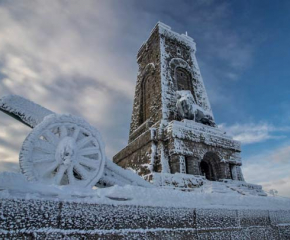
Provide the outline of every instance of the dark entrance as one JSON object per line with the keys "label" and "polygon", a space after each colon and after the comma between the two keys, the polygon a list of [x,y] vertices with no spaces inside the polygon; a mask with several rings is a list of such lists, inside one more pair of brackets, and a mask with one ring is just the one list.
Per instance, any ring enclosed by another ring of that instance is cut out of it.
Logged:
{"label": "dark entrance", "polygon": [[221,169],[220,160],[216,153],[212,152],[207,152],[200,163],[200,174],[206,177],[206,179],[213,181],[216,181],[223,178],[225,177],[220,173],[222,173]]}
{"label": "dark entrance", "polygon": [[200,166],[201,174],[206,177],[206,179],[210,180],[214,180],[213,177],[211,166],[206,162],[205,161],[201,161]]}

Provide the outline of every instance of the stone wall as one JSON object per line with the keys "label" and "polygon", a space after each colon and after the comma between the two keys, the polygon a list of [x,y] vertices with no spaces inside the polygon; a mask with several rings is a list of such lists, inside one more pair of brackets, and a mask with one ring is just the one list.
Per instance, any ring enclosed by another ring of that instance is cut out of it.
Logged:
{"label": "stone wall", "polygon": [[[155,172],[170,173],[186,173],[196,175],[205,175],[210,180],[229,179],[244,180],[241,170],[240,143],[234,140],[212,124],[213,128],[194,120],[181,119],[176,106],[177,98],[176,90],[188,90],[192,93],[197,109],[213,119],[213,115],[195,55],[196,51],[196,45],[193,39],[189,36],[172,31],[170,27],[159,22],[152,31],[148,39],[141,47],[137,55],[139,69],[137,78],[128,145],[113,157],[113,161],[124,168],[131,168],[147,180],[151,180],[150,176]],[[208,160],[203,163],[204,168],[200,168],[200,164],[206,152],[213,152],[218,155],[219,163]],[[156,139],[150,138],[152,128],[156,130]],[[203,169],[212,169],[211,173]]]}
{"label": "stone wall", "polygon": [[273,240],[278,239],[285,240],[290,238],[290,210],[286,211],[273,211],[252,209],[248,210],[216,209],[164,208],[166,207],[152,207],[121,205],[104,205],[47,200],[1,199],[0,208],[0,239],[100,239],[260,239],[258,240],[269,239]]}
{"label": "stone wall", "polygon": [[161,113],[161,97],[160,64],[160,41],[159,37],[158,26],[156,26],[153,30],[148,40],[141,47],[139,51],[137,56],[137,60],[139,67],[135,91],[135,95],[134,99],[132,115],[129,138],[129,142],[133,141],[136,138],[142,133],[134,134],[135,131],[147,120],[153,123],[155,123],[162,118]]}
{"label": "stone wall", "polygon": [[[234,140],[216,128],[196,123],[192,121],[187,120],[183,122],[174,121],[170,122],[165,130],[165,138],[168,144],[168,150],[171,173],[185,173],[197,175],[204,175],[201,172],[200,165],[201,161],[206,162],[212,172],[208,178],[209,180],[230,179],[239,180],[243,181],[244,179],[241,172],[234,171],[236,167],[238,170],[241,165],[240,152],[240,143]],[[205,157],[210,154],[213,157]],[[179,161],[182,157],[185,161]]]}
{"label": "stone wall", "polygon": [[[122,150],[114,156],[113,161],[117,164],[124,168],[131,168],[146,179],[151,180],[147,176],[153,172],[174,173],[184,173],[196,175],[203,175],[200,169],[200,164],[202,160],[208,163],[211,167],[213,174],[207,179],[214,180],[225,179],[244,180],[241,171],[238,171],[241,165],[240,152],[240,143],[229,137],[218,129],[191,121],[186,120],[185,122],[172,121],[164,128],[160,121],[151,126],[146,122],[137,129],[135,131],[139,136],[132,141]],[[206,159],[204,155],[212,153],[215,157]],[[155,145],[155,153],[152,151]]]}
{"label": "stone wall", "polygon": [[147,175],[151,173],[150,169],[147,167],[151,164],[152,145],[151,132],[149,129],[133,141],[128,144],[128,146],[123,149],[113,157],[113,162],[126,169],[130,168],[137,172],[138,174],[142,176]]}
{"label": "stone wall", "polygon": [[190,75],[189,79],[189,90],[192,92],[197,104],[211,115],[212,113],[210,105],[204,85],[196,59],[195,55],[196,49],[196,44],[192,38],[183,34],[179,34],[171,30],[170,27],[163,24],[160,24],[159,34],[160,33],[161,56],[162,54],[161,63],[161,76],[163,96],[162,100],[163,108],[163,118],[169,121],[176,120],[177,113],[176,104],[176,91],[179,90],[178,85],[178,70],[182,70],[186,72]]}

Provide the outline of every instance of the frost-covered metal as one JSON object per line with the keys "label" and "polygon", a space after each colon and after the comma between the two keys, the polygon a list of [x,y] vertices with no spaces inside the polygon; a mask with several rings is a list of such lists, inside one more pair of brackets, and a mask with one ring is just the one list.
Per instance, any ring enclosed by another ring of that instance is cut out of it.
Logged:
{"label": "frost-covered metal", "polygon": [[56,114],[49,110],[20,96],[14,95],[9,95],[0,99],[0,110],[34,129],[28,135],[23,144],[20,153],[19,161],[22,172],[30,181],[36,181],[44,183],[65,186],[82,187],[105,186],[133,184],[134,185],[150,187],[151,185],[135,174],[127,170],[121,168],[106,158],[104,144],[99,131],[81,118],[67,114]]}
{"label": "frost-covered metal", "polygon": [[22,122],[32,128],[33,128],[37,125],[42,122],[45,117],[51,114],[53,114],[53,112],[39,105],[20,96],[16,95],[8,95],[1,98],[0,99],[0,111],[4,112],[5,113]]}
{"label": "frost-covered metal", "polygon": [[103,174],[106,156],[105,158],[104,144],[98,131],[87,123],[81,118],[70,115],[63,115],[51,114],[44,119],[44,121],[37,125],[32,132],[28,135],[23,144],[20,154],[20,166],[23,173],[29,180],[36,181],[41,181],[49,184],[64,185],[68,185],[84,187],[88,186],[93,187],[99,180]]}

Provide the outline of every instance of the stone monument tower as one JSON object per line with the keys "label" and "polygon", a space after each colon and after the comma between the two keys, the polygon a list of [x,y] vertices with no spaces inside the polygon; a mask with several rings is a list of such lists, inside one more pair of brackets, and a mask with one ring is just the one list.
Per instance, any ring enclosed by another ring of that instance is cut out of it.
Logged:
{"label": "stone monument tower", "polygon": [[125,168],[131,168],[146,179],[156,184],[176,184],[182,178],[204,178],[214,181],[228,179],[244,181],[241,170],[240,143],[236,141],[217,128],[195,54],[196,50],[196,44],[192,38],[184,34],[178,34],[159,21],[152,31],[149,38],[141,47],[137,55],[137,61],[139,65],[128,145],[113,157],[114,162]]}

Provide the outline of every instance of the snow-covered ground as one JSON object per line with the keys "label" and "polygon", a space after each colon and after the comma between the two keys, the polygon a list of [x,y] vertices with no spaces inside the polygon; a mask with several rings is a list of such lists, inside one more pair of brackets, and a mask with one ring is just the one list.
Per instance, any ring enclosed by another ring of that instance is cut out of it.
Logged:
{"label": "snow-covered ground", "polygon": [[170,189],[156,188],[146,188],[127,185],[122,187],[116,186],[99,189],[82,189],[63,187],[27,182],[25,178],[22,174],[5,172],[0,174],[0,198],[13,198],[36,199],[64,200],[69,201],[102,204],[125,205],[153,206],[158,207],[212,208],[243,209],[256,209],[279,210],[290,210],[290,198],[275,197],[249,196],[238,194],[230,190],[226,192],[212,192],[208,187],[195,192],[190,192]]}

